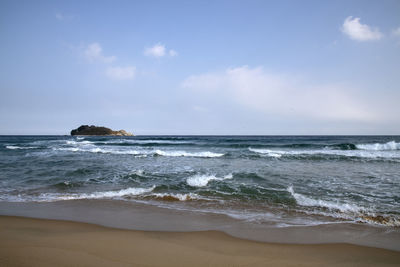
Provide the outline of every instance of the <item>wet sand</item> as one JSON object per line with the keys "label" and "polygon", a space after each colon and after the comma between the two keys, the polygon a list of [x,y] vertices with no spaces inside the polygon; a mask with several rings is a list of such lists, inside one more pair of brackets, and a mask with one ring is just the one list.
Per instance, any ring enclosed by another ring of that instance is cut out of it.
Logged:
{"label": "wet sand", "polygon": [[20,217],[0,216],[0,266],[400,266],[400,252],[383,249],[344,244],[297,245],[293,244],[277,244],[252,241],[237,238],[218,231],[184,232],[165,232],[125,230],[105,227],[92,224],[53,220],[35,219]]}

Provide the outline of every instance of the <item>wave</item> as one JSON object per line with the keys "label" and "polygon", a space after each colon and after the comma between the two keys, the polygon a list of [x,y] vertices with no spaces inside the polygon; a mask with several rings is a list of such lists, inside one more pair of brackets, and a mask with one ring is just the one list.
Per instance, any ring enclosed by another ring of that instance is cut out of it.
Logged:
{"label": "wave", "polygon": [[89,193],[71,193],[67,194],[55,193],[43,193],[39,195],[37,201],[46,201],[50,202],[53,201],[68,200],[91,199],[98,199],[117,198],[140,195],[150,192],[154,190],[155,186],[150,187],[152,188],[136,188],[130,187],[132,188],[123,189],[115,191],[104,191]]}
{"label": "wave", "polygon": [[227,179],[231,179],[233,178],[232,174],[229,174],[221,178],[217,177],[214,175],[197,175],[187,178],[186,183],[187,181],[187,184],[193,187],[205,187],[210,181],[215,180],[221,181]]}
{"label": "wave", "polygon": [[371,150],[375,151],[390,150],[400,150],[400,143],[398,143],[394,141],[389,141],[391,142],[383,143],[365,144],[360,144],[356,145],[357,148],[363,150]]}
{"label": "wave", "polygon": [[196,152],[177,151],[173,150],[168,151],[160,150],[125,150],[107,149],[96,147],[80,148],[82,147],[62,147],[60,148],[52,148],[55,150],[65,151],[78,152],[102,153],[107,154],[114,154],[137,155],[141,155],[145,156],[150,155],[166,156],[173,157],[202,157],[206,158],[221,157],[225,155],[222,153],[216,153],[208,151]]}
{"label": "wave", "polygon": [[286,153],[283,151],[277,151],[266,149],[259,149],[249,148],[249,150],[256,153],[265,154],[269,156],[278,158],[282,157],[283,153],[284,154]]}
{"label": "wave", "polygon": [[189,201],[202,199],[199,195],[192,193],[154,193],[147,196],[145,197],[150,198],[157,200],[168,201]]}
{"label": "wave", "polygon": [[344,203],[333,202],[322,200],[310,198],[298,193],[295,193],[292,186],[288,186],[287,190],[292,196],[296,201],[296,203],[302,206],[315,206],[343,212],[357,212],[365,211],[365,209],[352,204]]}
{"label": "wave", "polygon": [[256,153],[265,155],[271,157],[280,158],[283,156],[300,156],[321,155],[325,155],[347,157],[363,158],[374,159],[382,158],[393,159],[400,159],[400,153],[397,151],[378,151],[356,150],[332,150],[328,149],[308,150],[281,150],[259,149],[249,148],[249,150]]}
{"label": "wave", "polygon": [[298,193],[295,193],[292,186],[288,186],[287,190],[296,201],[298,205],[309,207],[317,207],[329,210],[332,213],[329,213],[314,211],[314,213],[335,217],[353,220],[359,222],[398,227],[400,226],[400,219],[392,216],[393,215],[377,215],[373,212],[363,207],[358,206],[353,204],[335,202],[311,198]]}
{"label": "wave", "polygon": [[[66,144],[71,145],[79,145],[83,144],[86,145],[90,144],[94,144],[94,142],[86,140],[82,141],[66,140]],[[82,140],[81,138],[80,140]]]}
{"label": "wave", "polygon": [[113,150],[98,148],[99,147],[93,148],[85,148],[73,147],[69,147],[67,148],[52,148],[55,150],[65,151],[76,152],[87,152],[94,153],[113,154],[117,154],[136,155],[142,155],[147,153],[143,151],[133,150]]}
{"label": "wave", "polygon": [[176,151],[171,151],[155,150],[155,154],[162,156],[181,157],[204,157],[206,158],[221,157],[225,155],[222,153],[216,153],[207,151],[201,152],[196,152]]}
{"label": "wave", "polygon": [[19,146],[7,145],[6,148],[9,149],[13,150],[20,149],[37,149],[38,147],[29,146],[23,147]]}

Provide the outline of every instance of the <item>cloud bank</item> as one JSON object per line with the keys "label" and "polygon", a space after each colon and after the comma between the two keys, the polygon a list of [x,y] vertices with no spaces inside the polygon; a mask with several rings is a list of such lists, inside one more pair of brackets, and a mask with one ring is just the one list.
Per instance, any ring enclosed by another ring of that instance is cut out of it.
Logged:
{"label": "cloud bank", "polygon": [[207,96],[222,103],[233,103],[233,105],[238,105],[246,109],[264,113],[266,115],[276,115],[300,118],[328,120],[353,121],[367,121],[374,120],[375,116],[351,93],[352,89],[343,86],[327,85],[313,85],[308,82],[298,78],[285,75],[280,75],[267,72],[262,67],[252,68],[245,66],[234,68],[229,68],[224,71],[190,76],[183,81],[181,85],[184,88],[200,96]]}

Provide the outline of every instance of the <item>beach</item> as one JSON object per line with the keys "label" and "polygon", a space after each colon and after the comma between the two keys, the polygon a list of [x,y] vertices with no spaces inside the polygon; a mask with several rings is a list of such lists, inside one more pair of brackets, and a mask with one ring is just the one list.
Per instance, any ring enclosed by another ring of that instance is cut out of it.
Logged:
{"label": "beach", "polygon": [[400,252],[354,245],[344,244],[299,245],[291,244],[276,244],[250,241],[233,237],[218,231],[182,232],[167,232],[126,230],[111,228],[90,224],[66,221],[37,219],[7,216],[0,216],[0,265],[5,266],[269,266],[398,266],[400,259]]}

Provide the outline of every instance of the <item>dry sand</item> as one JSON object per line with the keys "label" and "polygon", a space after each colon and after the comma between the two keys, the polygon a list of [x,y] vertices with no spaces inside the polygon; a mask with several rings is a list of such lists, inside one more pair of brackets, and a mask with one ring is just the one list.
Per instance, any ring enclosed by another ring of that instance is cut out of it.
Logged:
{"label": "dry sand", "polygon": [[214,231],[194,232],[164,232],[124,230],[110,228],[84,223],[16,217],[0,216],[0,266],[384,266],[400,266],[400,252],[345,244],[303,245],[273,244],[251,241],[235,238],[221,232]]}

